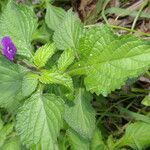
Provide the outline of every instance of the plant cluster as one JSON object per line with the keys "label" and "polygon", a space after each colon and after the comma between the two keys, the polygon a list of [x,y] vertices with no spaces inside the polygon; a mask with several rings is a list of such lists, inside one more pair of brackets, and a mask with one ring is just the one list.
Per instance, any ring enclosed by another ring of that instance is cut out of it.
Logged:
{"label": "plant cluster", "polygon": [[[61,8],[48,4],[44,21],[40,24],[32,8],[26,5],[18,4],[10,0],[0,15],[0,32],[1,46],[0,67],[0,102],[1,112],[5,109],[8,113],[6,116],[1,114],[0,125],[0,145],[1,149],[5,150],[9,149],[14,150],[18,149],[57,150],[57,149],[64,150],[117,150],[125,148],[138,150],[147,149],[150,145],[150,118],[137,121],[127,124],[124,134],[115,138],[111,135],[104,135],[96,114],[97,112],[93,105],[93,101],[100,95],[104,98],[113,91],[120,88],[128,81],[139,76],[148,70],[150,65],[150,43],[146,41],[131,35],[116,35],[109,26],[103,24],[96,26],[85,26],[71,9],[66,11]],[[39,43],[43,43],[36,51],[37,47],[35,43]],[[53,40],[46,40],[51,36]],[[53,31],[50,35],[49,30]],[[46,31],[46,26],[49,28]]]}

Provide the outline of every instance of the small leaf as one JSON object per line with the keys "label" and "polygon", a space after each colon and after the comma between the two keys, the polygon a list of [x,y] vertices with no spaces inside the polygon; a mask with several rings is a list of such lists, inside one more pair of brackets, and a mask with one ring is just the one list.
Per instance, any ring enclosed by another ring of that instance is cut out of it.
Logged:
{"label": "small leaf", "polygon": [[58,25],[60,25],[63,20],[64,17],[66,13],[67,12],[63,11],[65,10],[59,7],[56,7],[52,5],[48,5],[47,9],[46,10],[45,23],[46,21],[47,26],[51,29],[55,31],[57,29]]}
{"label": "small leaf", "polygon": [[0,149],[2,147],[4,143],[7,138],[7,134],[8,136],[13,130],[14,124],[12,123],[8,123],[10,124],[7,124],[4,126],[3,127],[0,131]]}
{"label": "small leaf", "polygon": [[65,119],[66,121],[72,129],[74,129],[77,133],[83,137],[83,138],[88,139],[92,138],[95,127],[95,112],[90,103],[91,98],[92,99],[91,95],[84,90],[84,89],[81,88],[76,91],[76,93],[74,103],[74,105],[72,106],[66,105],[65,114]]}
{"label": "small leaf", "polygon": [[49,70],[42,70],[42,73],[40,77],[39,76],[39,81],[45,84],[59,84],[65,86],[72,91],[73,89],[73,85],[72,78],[68,75],[64,73],[62,74],[58,72]]}
{"label": "small leaf", "polygon": [[[114,148],[115,146],[115,140],[113,138],[112,134],[108,136],[107,143],[108,149],[116,149]],[[107,150],[107,149],[106,148],[106,150]]]}
{"label": "small leaf", "polygon": [[36,75],[32,73],[29,72],[27,73],[26,74],[23,78],[22,83],[22,89],[21,93],[23,97],[27,97],[34,92],[37,86],[38,82]]}
{"label": "small leaf", "polygon": [[86,31],[82,38],[81,38],[78,51],[80,59],[76,68],[75,67],[76,74],[82,70],[82,73],[86,75],[85,79],[85,83],[87,90],[93,93],[95,92],[97,95],[102,94],[105,96],[112,91],[121,87],[125,82],[129,78],[133,78],[138,76],[143,73],[149,68],[150,64],[150,44],[147,42],[136,38],[129,35],[125,36],[121,36],[119,37],[113,34],[111,30],[106,26],[102,25],[99,27],[94,27]]}
{"label": "small leaf", "polygon": [[50,43],[52,44],[47,44],[39,48],[36,52],[34,58],[34,64],[38,67],[44,67],[46,64],[49,58],[51,58],[51,56],[55,53],[56,49],[54,43]]}
{"label": "small leaf", "polygon": [[103,140],[103,138],[100,131],[97,129],[96,129],[94,133],[94,135],[92,139],[91,146],[91,150],[106,150],[106,146]]}
{"label": "small leaf", "polygon": [[4,123],[1,117],[1,114],[0,116],[0,131],[3,127]]}
{"label": "small leaf", "polygon": [[1,149],[2,150],[20,150],[21,148],[21,144],[19,138],[20,137],[14,137],[10,139],[5,142]]}
{"label": "small leaf", "polygon": [[6,9],[3,12],[0,17],[0,39],[2,39],[5,35],[10,36],[17,47],[17,53],[19,54],[27,57],[31,57],[32,55],[32,49],[31,45],[32,35],[35,30],[37,26],[37,20],[34,13],[33,14],[33,10],[27,6],[23,5],[18,5],[14,3],[16,2],[10,1],[7,5]]}
{"label": "small leaf", "polygon": [[54,33],[54,37],[53,38],[57,48],[63,50],[70,48],[76,48],[78,45],[79,39],[81,35],[83,29],[83,25],[82,25],[80,20],[79,19],[72,11],[73,10],[69,10],[66,14],[64,19],[58,27]]}
{"label": "small leaf", "polygon": [[33,34],[32,39],[36,41],[36,42],[45,43],[49,43],[50,39],[52,39],[53,31],[50,30],[46,25],[46,23],[42,23],[42,25],[38,28],[36,30]]}
{"label": "small leaf", "polygon": [[58,69],[63,72],[73,63],[75,56],[74,58],[74,53],[72,49],[66,49],[62,54],[58,61]]}
{"label": "small leaf", "polygon": [[29,147],[40,144],[41,148],[41,149],[45,150],[54,149],[54,146],[57,142],[57,137],[59,134],[59,132],[63,125],[63,116],[64,104],[62,99],[54,95],[50,94],[42,94],[39,90],[38,92],[31,96],[24,104],[20,109],[20,111],[17,116],[17,123],[16,128],[21,137],[21,141]]}
{"label": "small leaf", "polygon": [[79,150],[80,147],[80,150],[90,150],[90,142],[89,141],[84,139],[80,136],[74,131],[72,130],[68,130],[67,133],[68,139],[69,137],[69,141],[71,148],[71,150]]}
{"label": "small leaf", "polygon": [[150,124],[142,122],[135,122],[137,123],[132,123],[127,126],[124,136],[116,143],[115,148],[120,148],[124,146],[129,146],[133,148],[134,149],[145,149],[149,147],[150,145],[150,139],[149,141],[150,133]]}
{"label": "small leaf", "polygon": [[0,106],[2,107],[11,108],[15,109],[14,105],[16,105],[17,104],[19,100],[28,96],[35,90],[38,82],[37,79],[35,79],[29,71],[22,67],[9,61],[5,58],[1,56],[0,59]]}
{"label": "small leaf", "polygon": [[148,95],[142,100],[142,104],[146,106],[150,106],[150,94]]}

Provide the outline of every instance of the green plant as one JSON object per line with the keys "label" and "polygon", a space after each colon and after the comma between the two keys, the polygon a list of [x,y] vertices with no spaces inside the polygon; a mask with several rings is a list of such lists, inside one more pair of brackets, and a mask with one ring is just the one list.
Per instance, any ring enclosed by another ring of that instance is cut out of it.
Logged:
{"label": "green plant", "polygon": [[[1,40],[5,36],[9,36],[14,43],[17,49],[17,54],[14,61],[11,61],[2,55],[0,58],[0,106],[8,110],[12,117],[6,126],[2,120],[0,122],[0,136],[3,135],[1,145],[2,149],[6,149],[9,144],[14,146],[14,149],[21,149],[21,144],[25,145],[29,149],[53,150],[58,149],[62,150],[69,149],[98,150],[121,149],[122,147],[129,146],[134,149],[143,149],[149,147],[150,127],[149,123],[143,122],[128,123],[124,136],[118,139],[113,138],[111,134],[108,139],[104,139],[99,127],[96,125],[96,113],[91,104],[94,94],[106,96],[113,91],[120,88],[129,79],[135,78],[144,73],[149,69],[150,63],[150,43],[141,39],[135,37],[131,35],[119,36],[112,31],[108,26],[104,25],[89,28],[85,28],[77,16],[70,10],[66,12],[60,8],[55,7],[51,5],[47,7],[45,21],[48,27],[54,32],[52,41],[48,42],[35,51],[32,44],[33,36],[38,26],[37,19],[32,9],[25,5],[20,5],[16,4],[12,1],[10,1],[0,17],[0,36]],[[15,137],[14,141],[12,143],[12,137]],[[8,134],[10,137],[5,140]],[[36,42],[36,35],[34,39]],[[9,124],[11,127],[7,128]]]}

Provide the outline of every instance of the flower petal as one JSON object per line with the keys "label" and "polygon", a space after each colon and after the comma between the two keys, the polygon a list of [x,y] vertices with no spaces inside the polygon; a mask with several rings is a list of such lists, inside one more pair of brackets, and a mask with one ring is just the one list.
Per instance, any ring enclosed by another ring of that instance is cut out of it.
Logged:
{"label": "flower petal", "polygon": [[13,61],[15,56],[16,56],[17,50],[16,46],[14,44],[9,36],[7,36],[3,37],[3,39],[1,41],[2,47],[2,51],[3,55],[7,57],[10,61]]}

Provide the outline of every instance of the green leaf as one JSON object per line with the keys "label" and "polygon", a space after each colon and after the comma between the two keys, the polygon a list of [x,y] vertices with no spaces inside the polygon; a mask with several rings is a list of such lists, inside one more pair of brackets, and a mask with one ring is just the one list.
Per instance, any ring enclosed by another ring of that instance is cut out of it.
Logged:
{"label": "green leaf", "polygon": [[1,117],[1,113],[0,115],[0,131],[3,127],[4,123]]}
{"label": "green leaf", "polygon": [[10,36],[17,47],[18,51],[16,52],[19,54],[27,57],[31,57],[32,55],[32,49],[31,45],[32,35],[35,30],[37,26],[37,20],[35,17],[35,15],[32,10],[27,6],[14,4],[16,3],[12,1],[10,1],[7,5],[6,9],[5,9],[0,17],[0,39],[7,35],[8,36]]}
{"label": "green leaf", "polygon": [[70,48],[77,48],[79,40],[80,37],[83,29],[83,25],[82,25],[80,20],[79,19],[72,11],[73,10],[69,10],[66,14],[63,21],[61,23],[58,27],[54,33],[54,37],[53,38],[57,48],[62,50]]}
{"label": "green leaf", "polygon": [[112,91],[121,87],[125,82],[129,78],[137,77],[139,75],[145,72],[149,68],[150,62],[150,44],[141,40],[136,38],[129,35],[119,37],[113,34],[112,32],[107,26],[101,25],[102,26],[92,28],[86,31],[83,37],[81,38],[79,46],[80,62],[76,66],[75,71],[77,74],[78,70],[86,75],[85,79],[85,83],[87,90],[97,94],[97,95],[102,94],[105,96]]}
{"label": "green leaf", "polygon": [[33,40],[34,41],[42,43],[49,43],[51,41],[53,33],[54,32],[50,30],[46,25],[46,23],[42,23],[42,25],[38,28],[36,30],[33,34],[32,38]]}
{"label": "green leaf", "polygon": [[42,70],[42,73],[40,77],[39,75],[39,81],[45,84],[58,84],[62,85],[66,87],[72,91],[73,89],[73,85],[72,78],[68,75],[64,73],[62,74],[58,72],[51,70],[53,71],[49,70]]}
{"label": "green leaf", "polygon": [[0,13],[3,11],[6,6],[8,2],[8,0],[1,0],[0,3]]}
{"label": "green leaf", "polygon": [[46,10],[45,23],[46,21],[47,26],[51,29],[55,31],[57,29],[58,25],[60,25],[63,20],[64,17],[66,13],[65,10],[59,7],[51,6],[53,5],[48,5],[47,9]]}
{"label": "green leaf", "polygon": [[142,104],[146,106],[150,106],[150,93],[149,95],[145,96],[146,97],[142,100]]}
{"label": "green leaf", "polygon": [[38,84],[38,80],[36,75],[31,73],[27,71],[25,75],[23,76],[22,81],[22,89],[20,89],[20,95],[22,95],[24,97],[28,97],[29,96],[35,91]]}
{"label": "green leaf", "polygon": [[8,123],[10,124],[6,124],[0,131],[0,149],[2,147],[4,143],[7,138],[7,134],[8,136],[13,130],[14,124],[12,123]]}
{"label": "green leaf", "polygon": [[95,127],[95,112],[90,103],[91,99],[92,99],[91,95],[84,90],[85,89],[79,88],[76,92],[74,103],[73,105],[66,105],[65,114],[65,119],[66,121],[72,129],[73,129],[80,135],[86,139],[88,139],[92,138]]}
{"label": "green leaf", "polygon": [[45,150],[54,149],[54,146],[57,142],[57,138],[59,134],[59,132],[63,125],[63,121],[64,103],[62,99],[54,95],[50,94],[42,94],[39,90],[38,92],[31,96],[24,104],[20,109],[20,111],[17,116],[17,123],[16,128],[21,137],[21,141],[29,147],[30,147],[36,144],[40,144],[41,145],[41,149]]}
{"label": "green leaf", "polygon": [[36,89],[37,83],[38,82],[36,78],[34,78],[32,74],[27,70],[20,66],[9,61],[5,58],[4,57],[0,57],[0,106],[2,107],[11,108],[18,103],[18,99],[20,100],[28,96]]}
{"label": "green leaf", "polygon": [[67,134],[69,141],[69,142],[71,146],[71,150],[79,150],[80,147],[80,150],[90,150],[90,142],[89,141],[84,139],[75,132],[76,131],[71,130],[67,130]]}
{"label": "green leaf", "polygon": [[103,140],[103,138],[101,133],[97,128],[94,133],[94,135],[92,139],[91,146],[91,150],[106,150],[106,146]]}
{"label": "green leaf", "polygon": [[21,144],[19,138],[20,137],[14,137],[10,139],[5,142],[1,149],[2,150],[21,150]]}
{"label": "green leaf", "polygon": [[124,136],[116,143],[115,148],[120,148],[124,146],[129,146],[133,148],[134,149],[142,150],[148,148],[150,145],[150,139],[149,141],[150,133],[150,124],[142,122],[135,122],[137,123],[132,123],[127,126]]}
{"label": "green leaf", "polygon": [[[112,134],[108,136],[107,142],[108,150],[110,149],[114,150],[118,150],[114,148],[115,146],[115,140],[113,138]],[[121,150],[123,150],[122,148]]]}
{"label": "green leaf", "polygon": [[74,53],[72,49],[66,49],[62,54],[58,61],[58,69],[63,72],[73,63],[74,59],[75,58]]}
{"label": "green leaf", "polygon": [[150,117],[139,113],[134,112],[122,107],[118,106],[118,110],[120,111],[120,115],[122,115],[128,117],[130,119],[138,121],[142,121],[146,123],[149,123],[150,125]]}
{"label": "green leaf", "polygon": [[51,56],[55,53],[56,49],[54,43],[50,43],[48,44],[47,44],[39,48],[36,52],[34,56],[34,64],[38,67],[44,67],[46,64],[49,58],[51,58]]}
{"label": "green leaf", "polygon": [[46,93],[51,93],[61,97],[62,99],[67,100],[65,99],[70,100],[72,100],[70,101],[74,100],[74,91],[72,90],[67,89],[69,88],[62,86],[64,85],[58,85],[60,86],[53,84],[51,85],[46,85],[44,90],[48,92]]}

